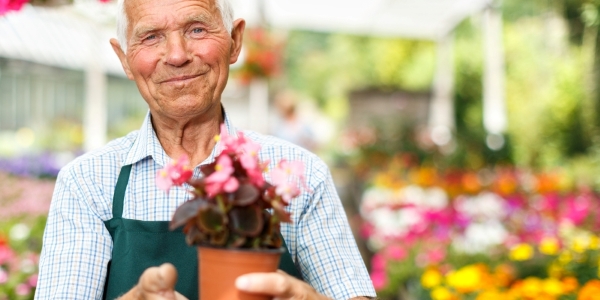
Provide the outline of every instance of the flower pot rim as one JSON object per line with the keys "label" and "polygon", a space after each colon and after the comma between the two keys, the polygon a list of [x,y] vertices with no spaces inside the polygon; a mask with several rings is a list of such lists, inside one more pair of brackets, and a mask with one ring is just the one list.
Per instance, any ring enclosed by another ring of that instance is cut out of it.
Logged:
{"label": "flower pot rim", "polygon": [[232,248],[222,247],[207,245],[198,245],[197,248],[205,248],[215,250],[219,250],[236,252],[255,253],[272,253],[274,254],[279,253],[283,253],[287,250],[283,247],[277,248],[276,249],[270,248],[261,248],[257,249],[253,248]]}

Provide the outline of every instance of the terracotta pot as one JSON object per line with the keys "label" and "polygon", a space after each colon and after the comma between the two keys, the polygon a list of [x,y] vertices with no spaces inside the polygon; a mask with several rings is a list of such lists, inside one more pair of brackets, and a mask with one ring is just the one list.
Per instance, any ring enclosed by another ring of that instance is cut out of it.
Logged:
{"label": "terracotta pot", "polygon": [[235,281],[237,277],[244,274],[256,272],[273,272],[278,269],[279,261],[283,249],[269,250],[249,250],[228,249],[204,247],[198,247],[199,275],[199,290],[200,300],[271,300],[272,296],[264,295],[249,294],[239,291],[235,286]]}

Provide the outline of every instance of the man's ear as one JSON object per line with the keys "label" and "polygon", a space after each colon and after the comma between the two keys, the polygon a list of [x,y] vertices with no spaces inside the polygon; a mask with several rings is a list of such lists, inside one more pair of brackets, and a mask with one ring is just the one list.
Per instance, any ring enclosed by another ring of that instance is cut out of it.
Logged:
{"label": "man's ear", "polygon": [[133,74],[131,73],[127,60],[126,55],[123,51],[119,43],[116,39],[112,38],[111,40],[110,38],[110,43],[114,51],[118,57],[125,72],[127,76],[130,80],[134,80]]}
{"label": "man's ear", "polygon": [[238,58],[242,48],[243,36],[246,24],[244,19],[238,19],[234,21],[233,28],[231,35],[233,42],[231,48],[230,65],[236,62]]}

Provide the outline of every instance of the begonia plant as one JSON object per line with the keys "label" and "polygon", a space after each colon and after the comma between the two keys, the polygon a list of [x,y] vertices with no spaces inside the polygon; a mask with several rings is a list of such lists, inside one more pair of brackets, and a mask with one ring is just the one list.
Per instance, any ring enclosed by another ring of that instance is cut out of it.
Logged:
{"label": "begonia plant", "polygon": [[300,162],[281,160],[269,173],[271,183],[262,178],[269,162],[260,161],[258,154],[261,146],[249,139],[241,132],[234,136],[228,134],[226,128],[221,126],[221,135],[216,137],[219,154],[213,163],[201,166],[202,178],[192,178],[193,173],[187,155],[171,162],[157,173],[157,186],[167,192],[173,186],[189,185],[192,198],[183,204],[176,210],[170,223],[170,230],[183,226],[187,244],[232,248],[276,249],[281,247],[283,243],[280,233],[280,222],[291,222],[291,215],[285,209],[293,198],[297,197],[306,186],[304,180],[304,165]]}

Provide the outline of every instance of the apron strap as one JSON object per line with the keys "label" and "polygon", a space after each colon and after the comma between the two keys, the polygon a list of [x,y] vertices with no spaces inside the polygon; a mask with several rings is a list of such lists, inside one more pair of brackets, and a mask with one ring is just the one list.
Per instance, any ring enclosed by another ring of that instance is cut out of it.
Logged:
{"label": "apron strap", "polygon": [[113,214],[113,218],[122,218],[124,202],[125,194],[129,179],[132,167],[132,165],[127,165],[122,167],[118,179],[117,184],[115,188],[113,199],[113,205],[112,210]]}

